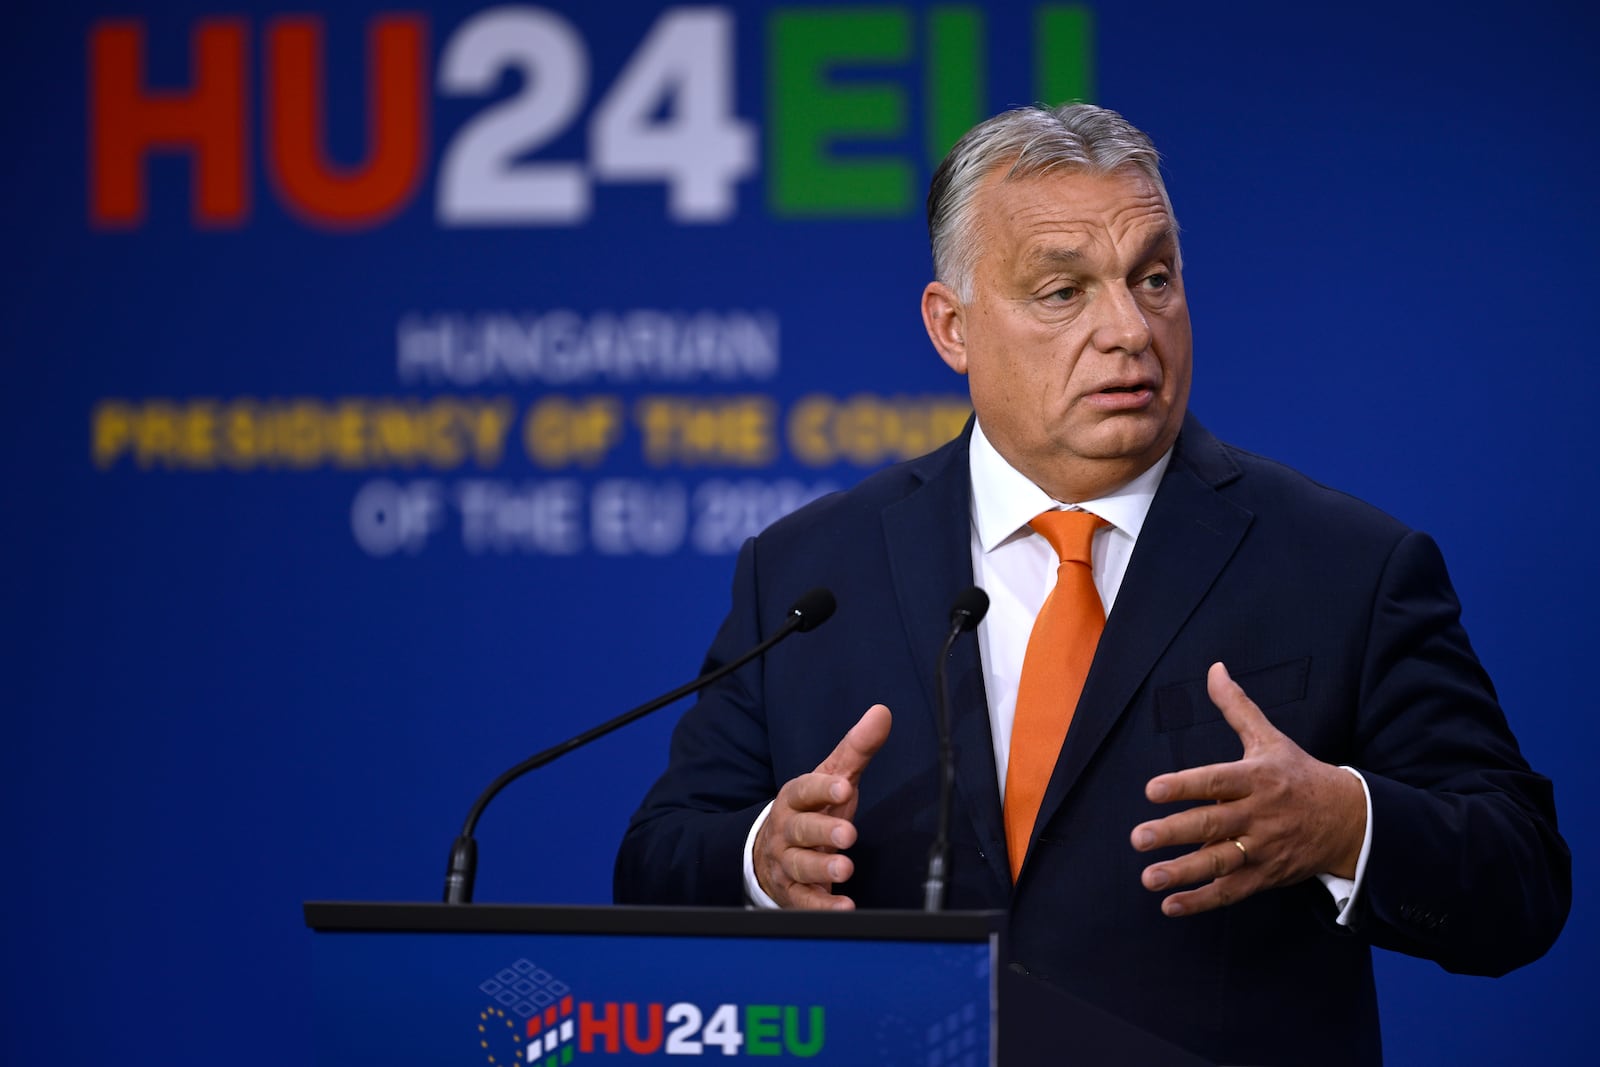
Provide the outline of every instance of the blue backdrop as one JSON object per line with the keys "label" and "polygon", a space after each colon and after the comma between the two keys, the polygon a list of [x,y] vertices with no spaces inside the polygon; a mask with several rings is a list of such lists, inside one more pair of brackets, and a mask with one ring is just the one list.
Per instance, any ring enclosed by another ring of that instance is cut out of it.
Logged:
{"label": "blue backdrop", "polygon": [[[1168,158],[1197,342],[1193,407],[1218,435],[1364,497],[1439,538],[1466,607],[1466,622],[1533,764],[1555,778],[1577,891],[1568,930],[1546,960],[1492,983],[1385,954],[1378,963],[1387,1048],[1393,1063],[1580,1063],[1597,935],[1591,865],[1600,822],[1583,785],[1600,733],[1580,672],[1595,643],[1592,292],[1598,22],[1589,5],[1229,4],[548,5],[543,6],[207,3],[43,5],[12,13],[1,65],[4,233],[5,658],[0,784],[10,831],[4,888],[4,1062],[300,1063],[309,1049],[310,951],[298,907],[303,899],[434,899],[450,841],[476,791],[508,763],[692,675],[721,614],[738,539],[799,501],[947,436],[963,415],[962,389],[927,345],[916,308],[929,268],[919,204],[933,161],[966,122],[1007,105],[1086,94],[1149,129]],[[625,817],[663,761],[671,711],[510,789],[482,822],[479,900],[603,902]]]}

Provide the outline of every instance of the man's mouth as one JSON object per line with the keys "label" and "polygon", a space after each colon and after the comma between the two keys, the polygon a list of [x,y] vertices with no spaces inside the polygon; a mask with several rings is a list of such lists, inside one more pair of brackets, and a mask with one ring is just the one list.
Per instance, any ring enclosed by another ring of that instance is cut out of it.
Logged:
{"label": "man's mouth", "polygon": [[1107,413],[1145,411],[1158,395],[1156,385],[1148,380],[1107,385],[1086,397],[1093,406]]}

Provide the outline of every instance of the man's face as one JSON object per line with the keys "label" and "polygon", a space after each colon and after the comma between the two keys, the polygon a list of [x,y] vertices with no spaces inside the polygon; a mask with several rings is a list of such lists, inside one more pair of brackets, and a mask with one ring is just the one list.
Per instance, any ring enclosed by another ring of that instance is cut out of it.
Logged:
{"label": "man's face", "polygon": [[1177,259],[1176,229],[1152,181],[1130,167],[1105,176],[1071,171],[1003,183],[1003,166],[986,178],[974,204],[979,254],[974,270],[972,299],[962,305],[948,287],[933,282],[924,293],[923,310],[929,332],[946,363],[968,377],[972,401],[986,436],[1010,463],[1055,498],[1071,502],[1104,494],[1148,469],[1176,439],[1190,388],[1192,337]]}

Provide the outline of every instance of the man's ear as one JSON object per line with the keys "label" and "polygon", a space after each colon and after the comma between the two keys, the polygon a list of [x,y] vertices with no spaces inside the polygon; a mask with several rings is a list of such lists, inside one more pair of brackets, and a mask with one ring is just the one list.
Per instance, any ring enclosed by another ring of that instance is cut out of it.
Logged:
{"label": "man's ear", "polygon": [[967,374],[967,350],[964,338],[964,307],[950,287],[935,280],[926,286],[922,296],[921,309],[926,330],[934,346],[945,363],[959,374]]}

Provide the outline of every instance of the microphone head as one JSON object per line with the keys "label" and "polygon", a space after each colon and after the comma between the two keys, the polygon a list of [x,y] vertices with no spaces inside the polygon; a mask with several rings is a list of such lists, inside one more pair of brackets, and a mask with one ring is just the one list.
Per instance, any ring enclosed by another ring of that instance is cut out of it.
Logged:
{"label": "microphone head", "polygon": [[990,600],[984,590],[976,586],[971,586],[958,595],[953,604],[950,617],[951,624],[962,632],[974,629],[981,621],[989,608]]}
{"label": "microphone head", "polygon": [[796,620],[796,628],[801,632],[807,632],[820,625],[832,616],[836,607],[835,596],[826,588],[818,587],[810,590],[799,597],[791,607],[788,614],[791,619]]}

